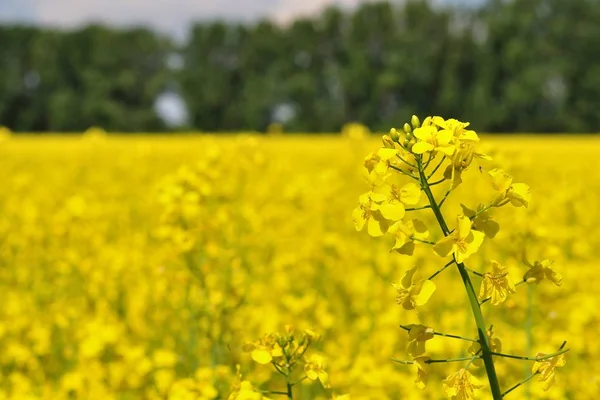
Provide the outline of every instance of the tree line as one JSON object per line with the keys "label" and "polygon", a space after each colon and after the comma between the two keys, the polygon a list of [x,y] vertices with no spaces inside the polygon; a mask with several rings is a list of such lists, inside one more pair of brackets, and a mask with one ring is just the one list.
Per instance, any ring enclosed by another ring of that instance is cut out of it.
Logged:
{"label": "tree line", "polygon": [[[266,20],[251,24],[212,22],[195,23],[184,44],[146,28],[118,29],[95,25],[69,31],[18,25],[0,25],[0,124],[16,131],[82,131],[93,125],[119,132],[157,132],[173,130],[228,131],[264,131],[273,122],[282,122],[285,131],[314,132],[335,132],[348,122],[360,122],[375,130],[386,130],[399,124],[412,114],[451,116],[470,121],[481,132],[599,132],[600,124],[600,0],[492,0],[474,8],[440,7],[423,0],[410,0],[397,5],[387,2],[367,3],[349,12],[333,7],[311,18],[300,18],[285,26]],[[180,95],[187,109],[188,119],[172,127],[157,113],[156,100],[165,92]]]}

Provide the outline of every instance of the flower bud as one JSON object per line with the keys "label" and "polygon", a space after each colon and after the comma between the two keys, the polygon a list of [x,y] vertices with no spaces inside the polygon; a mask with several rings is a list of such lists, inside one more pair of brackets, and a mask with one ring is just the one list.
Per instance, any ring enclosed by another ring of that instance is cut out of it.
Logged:
{"label": "flower bud", "polygon": [[408,135],[410,135],[412,133],[412,129],[410,125],[411,124],[405,123],[403,128],[405,133]]}
{"label": "flower bud", "polygon": [[394,128],[393,127],[390,131],[390,135],[391,139],[395,142],[399,142],[400,138],[400,135],[398,131]]}
{"label": "flower bud", "polygon": [[395,147],[393,140],[388,135],[384,135],[382,138],[383,144],[385,148],[389,148],[394,149]]}
{"label": "flower bud", "polygon": [[419,128],[421,126],[419,118],[415,115],[414,114],[411,118],[411,122],[413,129]]}

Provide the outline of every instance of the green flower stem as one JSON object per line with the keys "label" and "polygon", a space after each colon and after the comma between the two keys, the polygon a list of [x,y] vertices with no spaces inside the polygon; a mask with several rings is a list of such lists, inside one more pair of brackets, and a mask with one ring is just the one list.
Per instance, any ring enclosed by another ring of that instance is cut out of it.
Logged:
{"label": "green flower stem", "polygon": [[428,280],[432,280],[433,279],[439,274],[442,272],[451,265],[454,264],[454,259],[453,259],[446,264],[444,266],[429,277]]}
{"label": "green flower stem", "polygon": [[410,237],[410,240],[422,243],[431,245],[435,245],[436,244],[435,242],[419,239],[415,237]]}
{"label": "green flower stem", "polygon": [[472,216],[469,218],[472,220],[476,219],[478,216],[484,213],[494,206],[490,204],[491,205],[489,205],[478,211]]}
{"label": "green flower stem", "polygon": [[431,179],[433,176],[441,166],[446,158],[445,154],[441,159],[440,161],[431,173],[427,176],[427,180]]}
{"label": "green flower stem", "polygon": [[410,163],[405,160],[397,153],[396,155],[398,159],[410,167],[414,169],[418,169],[416,168],[418,167]]}
{"label": "green flower stem", "polygon": [[[470,357],[451,358],[449,359],[431,359],[423,361],[425,364],[442,363],[460,362],[464,361],[468,361],[473,359],[482,358],[479,356],[472,356]],[[414,364],[414,361],[403,360],[399,360],[392,357],[392,361],[396,362],[401,364],[410,365]]]}
{"label": "green flower stem", "polygon": [[[458,339],[471,342],[478,342],[478,340],[473,339],[460,336],[457,335],[447,334],[439,332],[433,332],[433,335],[446,337],[451,338]],[[402,325],[399,327],[407,331],[410,331],[410,328],[406,326]]]}
{"label": "green flower stem", "polygon": [[562,350],[549,354],[539,357],[534,357],[518,356],[506,354],[502,353],[492,352],[493,355],[508,358],[521,360],[540,361],[552,358],[559,355],[563,354],[569,351],[569,349],[562,349]]}
{"label": "green flower stem", "polygon": [[471,358],[467,364],[464,369],[467,370],[471,365],[475,359],[480,358],[479,354],[481,353],[481,347],[475,354],[475,355],[471,357]]}
{"label": "green flower stem", "polygon": [[477,276],[482,277],[485,275],[472,269],[468,268],[465,265],[465,269],[471,273]]}
{"label": "green flower stem", "polygon": [[530,375],[529,376],[513,386],[509,389],[502,393],[502,397],[506,396],[507,395],[522,385],[528,382],[529,381],[539,373],[535,373]]}
{"label": "green flower stem", "polygon": [[261,390],[260,392],[264,394],[269,394],[282,395],[287,396],[288,394],[287,392],[279,391],[275,391]]}
{"label": "green flower stem", "polygon": [[395,166],[390,164],[389,167],[396,171],[401,173],[417,181],[419,181],[419,179],[411,174],[410,174]]}
{"label": "green flower stem", "polygon": [[302,382],[307,379],[307,376],[304,376],[304,377],[293,383],[292,382],[292,386],[294,386]]}
{"label": "green flower stem", "polygon": [[[445,194],[437,206],[438,206],[440,209],[448,197],[451,192],[452,192],[453,188],[451,187]],[[430,186],[429,184],[428,186]]]}
{"label": "green flower stem", "polygon": [[293,400],[292,389],[292,384],[289,382],[287,382],[287,395],[288,399],[292,399]]}
{"label": "green flower stem", "polygon": [[444,178],[443,178],[439,180],[428,184],[430,185],[428,186],[434,186],[442,183],[447,180]]}
{"label": "green flower stem", "polygon": [[426,209],[431,208],[430,204],[425,206],[413,208],[406,208],[405,211],[414,211]]}
{"label": "green flower stem", "polygon": [[[469,275],[463,263],[457,263],[457,267],[466,290],[479,336],[479,341],[482,352],[482,357],[487,374],[493,400],[498,400],[502,399],[502,394],[498,380],[492,355],[489,338],[486,331],[486,325],[477,296]],[[417,157],[418,170],[422,186],[431,206],[440,227],[445,236],[449,235],[450,231],[430,188],[422,167],[421,159]]]}

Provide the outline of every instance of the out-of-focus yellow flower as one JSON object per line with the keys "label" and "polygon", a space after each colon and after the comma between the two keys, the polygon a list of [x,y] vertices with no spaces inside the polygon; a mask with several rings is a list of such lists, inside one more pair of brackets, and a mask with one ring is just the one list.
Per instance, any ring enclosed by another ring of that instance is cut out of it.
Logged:
{"label": "out-of-focus yellow flower", "polygon": [[304,371],[308,379],[315,381],[315,380],[319,380],[323,386],[323,387],[328,388],[331,386],[329,380],[329,376],[325,369],[325,358],[317,354],[312,354],[306,361],[304,368]]}
{"label": "out-of-focus yellow flower", "polygon": [[491,298],[491,305],[497,305],[505,301],[508,295],[516,292],[516,288],[510,281],[507,268],[493,259],[491,262],[492,266],[492,271],[484,274],[481,285],[479,295],[479,299],[482,300],[487,298]]}
{"label": "out-of-focus yellow flower", "polygon": [[401,280],[400,284],[393,284],[393,286],[397,292],[396,302],[406,310],[412,310],[419,306],[425,305],[435,291],[436,287],[434,283],[430,280],[419,280],[414,283],[414,275],[418,267],[414,267],[406,272]]}
{"label": "out-of-focus yellow flower", "polygon": [[535,261],[533,265],[524,258],[524,263],[529,266],[529,270],[525,274],[523,280],[528,283],[532,283],[539,284],[545,279],[552,281],[556,286],[561,286],[563,278],[561,274],[559,273],[552,267],[553,261],[545,259],[540,261]]}
{"label": "out-of-focus yellow flower", "polygon": [[474,391],[483,387],[484,386],[467,370],[463,368],[457,372],[447,377],[443,382],[443,388],[448,398],[458,400],[465,400],[474,399],[475,397]]}
{"label": "out-of-focus yellow flower", "polygon": [[[566,362],[564,354],[560,354],[560,355],[539,361],[535,362],[532,367],[532,374],[539,374],[538,382],[544,382],[543,388],[545,392],[555,383],[556,379],[555,372],[555,368],[564,366]],[[542,353],[538,353],[535,357],[542,357],[546,355]]]}
{"label": "out-of-focus yellow flower", "polygon": [[413,357],[417,357],[423,355],[426,351],[425,345],[427,340],[433,339],[434,335],[434,330],[430,327],[425,326],[423,325],[413,324],[407,326],[409,329],[408,333],[409,337],[408,347],[407,352],[409,356]]}
{"label": "out-of-focus yellow flower", "polygon": [[426,387],[428,376],[427,365],[426,361],[430,360],[430,357],[422,355],[423,356],[413,357],[413,364],[416,374],[416,378],[414,382],[419,389],[423,389]]}
{"label": "out-of-focus yellow flower", "polygon": [[462,214],[457,217],[457,223],[455,231],[437,242],[434,247],[434,251],[439,255],[443,257],[453,254],[457,262],[461,263],[477,251],[483,242],[485,234],[483,233],[472,229],[471,224],[471,220]]}
{"label": "out-of-focus yellow flower", "polygon": [[527,208],[531,200],[531,191],[529,186],[523,183],[513,183],[513,177],[500,169],[496,168],[488,172],[492,179],[492,187],[499,192],[499,193],[493,203],[496,205],[504,204],[505,199],[515,206],[523,206]]}
{"label": "out-of-focus yellow flower", "polygon": [[269,364],[274,358],[283,357],[283,352],[275,334],[268,334],[256,342],[247,342],[242,348],[243,351],[251,353],[251,356],[254,361],[260,364]]}

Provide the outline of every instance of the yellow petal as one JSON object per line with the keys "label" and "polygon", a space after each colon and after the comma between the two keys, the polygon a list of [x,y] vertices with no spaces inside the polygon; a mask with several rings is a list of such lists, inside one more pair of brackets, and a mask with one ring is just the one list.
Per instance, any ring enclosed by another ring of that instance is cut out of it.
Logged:
{"label": "yellow petal", "polygon": [[435,244],[433,248],[436,253],[440,256],[444,257],[447,256],[453,251],[454,247],[454,237],[451,235],[445,237],[441,239]]}
{"label": "yellow petal", "polygon": [[400,189],[400,201],[405,204],[410,205],[414,205],[418,203],[420,199],[421,194],[421,190],[419,186],[413,183],[409,183],[405,185]]}
{"label": "yellow petal", "polygon": [[504,192],[508,190],[512,183],[512,177],[508,174],[502,170],[496,168],[488,172],[492,179],[492,185],[497,191]]}
{"label": "yellow petal", "polygon": [[262,349],[256,349],[252,351],[251,356],[254,361],[260,364],[268,364],[272,361],[272,357],[270,353],[266,350]]}
{"label": "yellow petal", "polygon": [[382,227],[383,221],[378,220],[374,218],[369,218],[367,224],[367,232],[370,236],[375,237],[379,237],[383,235],[387,229],[387,226],[385,230],[384,229],[383,225]]}
{"label": "yellow petal", "polygon": [[418,295],[414,297],[414,301],[416,305],[420,306],[425,304],[436,290],[436,286],[433,282],[429,280],[425,280],[422,284],[421,289]]}
{"label": "yellow petal", "polygon": [[412,152],[416,154],[421,154],[425,153],[434,149],[434,147],[431,143],[425,142],[418,142],[414,144],[412,148]]}
{"label": "yellow petal", "polygon": [[381,215],[386,219],[392,221],[397,221],[403,218],[405,214],[405,209],[403,204],[399,202],[393,203],[384,203],[380,208]]}
{"label": "yellow petal", "polygon": [[454,137],[453,132],[449,130],[442,130],[437,133],[436,137],[438,144],[442,146],[447,145],[451,142]]}
{"label": "yellow petal", "polygon": [[382,160],[388,160],[396,156],[397,152],[398,153],[396,149],[395,149],[382,148],[378,150],[377,155]]}
{"label": "yellow petal", "polygon": [[527,208],[531,199],[531,194],[530,187],[523,183],[513,183],[508,195],[510,199],[512,205],[519,206],[523,205]]}
{"label": "yellow petal", "polygon": [[471,227],[472,223],[470,219],[464,215],[460,215],[457,219],[457,232],[459,239],[463,239],[467,237],[471,231]]}
{"label": "yellow petal", "polygon": [[423,141],[427,141],[431,140],[437,131],[438,130],[434,127],[430,126],[424,126],[414,130],[413,133],[416,138]]}
{"label": "yellow petal", "polygon": [[364,212],[361,207],[358,207],[353,210],[352,217],[355,228],[357,231],[361,231],[366,223],[366,219],[364,217]]}

